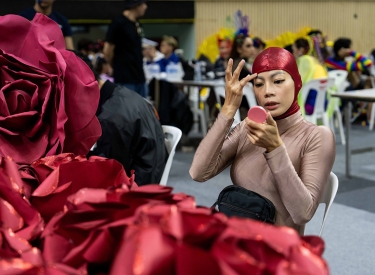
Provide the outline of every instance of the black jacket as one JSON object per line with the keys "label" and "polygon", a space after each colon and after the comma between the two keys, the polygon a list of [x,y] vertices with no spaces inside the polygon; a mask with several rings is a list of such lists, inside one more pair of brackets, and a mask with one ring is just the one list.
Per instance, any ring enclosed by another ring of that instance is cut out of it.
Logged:
{"label": "black jacket", "polygon": [[107,80],[100,91],[100,100],[97,115],[102,128],[102,135],[99,139],[96,147],[91,154],[105,157],[115,159],[123,165],[129,177],[131,170],[135,170],[135,180],[138,185],[142,185],[155,183],[159,183],[163,172],[168,155],[164,141],[164,134],[161,125],[156,116],[153,108],[151,104],[138,94],[124,87],[115,85]]}

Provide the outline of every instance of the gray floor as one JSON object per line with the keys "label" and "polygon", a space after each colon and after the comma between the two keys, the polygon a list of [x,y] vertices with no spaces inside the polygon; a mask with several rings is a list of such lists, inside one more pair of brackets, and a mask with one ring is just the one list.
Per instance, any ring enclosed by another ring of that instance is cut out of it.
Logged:
{"label": "gray floor", "polygon": [[[373,233],[375,225],[375,209],[374,205],[375,187],[375,151],[353,155],[351,168],[352,178],[345,178],[345,148],[337,137],[336,158],[333,171],[339,178],[339,189],[333,205],[330,210],[323,234],[326,246],[324,257],[328,263],[332,274],[339,275],[375,274],[375,234]],[[195,196],[198,205],[211,206],[222,188],[231,183],[228,169],[206,183],[198,183],[193,181],[188,173],[193,158],[194,152],[184,153],[179,149],[175,156],[167,185],[174,187],[174,192],[183,192]],[[358,125],[353,125],[353,130],[351,136],[351,144],[353,148],[358,148],[374,146],[375,130],[371,132],[365,127]],[[318,234],[320,228],[323,212],[323,206],[320,206],[314,218],[307,226],[306,234]]]}

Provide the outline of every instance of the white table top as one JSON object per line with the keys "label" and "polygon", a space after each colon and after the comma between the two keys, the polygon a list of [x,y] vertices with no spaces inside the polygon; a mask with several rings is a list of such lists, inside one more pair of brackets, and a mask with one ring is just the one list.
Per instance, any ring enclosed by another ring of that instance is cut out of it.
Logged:
{"label": "white table top", "polygon": [[330,95],[333,97],[338,97],[342,99],[355,100],[366,101],[371,102],[375,102],[375,88],[371,89],[369,89],[357,90],[344,92],[334,93]]}
{"label": "white table top", "polygon": [[226,83],[222,80],[203,80],[199,81],[191,80],[174,80],[164,79],[167,81],[171,83],[176,85],[189,86],[209,87],[215,87],[224,86],[225,84]]}

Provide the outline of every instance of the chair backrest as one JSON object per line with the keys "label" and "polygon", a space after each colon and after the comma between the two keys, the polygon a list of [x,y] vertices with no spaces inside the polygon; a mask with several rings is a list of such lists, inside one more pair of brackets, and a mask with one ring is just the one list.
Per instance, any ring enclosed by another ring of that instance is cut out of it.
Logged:
{"label": "chair backrest", "polygon": [[216,98],[217,103],[221,106],[221,104],[222,106],[221,101],[222,103],[221,98],[225,99],[225,87],[223,86],[217,86],[219,87],[215,87],[214,90]]}
{"label": "chair backrest", "polygon": [[177,145],[180,140],[182,135],[182,131],[176,127],[172,126],[162,125],[163,131],[165,135],[165,145],[169,154],[167,162],[161,179],[160,184],[161,185],[165,186],[167,183],[168,178],[169,174],[171,168]]}
{"label": "chair backrest", "polygon": [[[223,86],[218,86],[214,88],[214,90],[215,94],[217,103],[220,105],[220,109],[221,107],[221,98],[225,99],[225,87]],[[241,119],[239,111],[237,111],[235,115],[233,124],[232,125],[232,129],[236,125],[241,122]]]}
{"label": "chair backrest", "polygon": [[327,215],[330,208],[333,202],[338,190],[339,182],[337,176],[332,172],[331,172],[327,183],[325,187],[325,189],[321,198],[320,203],[324,203],[326,205],[322,223],[320,231],[319,236],[321,236],[323,231]]}
{"label": "chair backrest", "polygon": [[325,209],[321,226],[319,234],[319,236],[321,236],[323,231],[327,216],[330,208],[333,202],[338,190],[339,182],[337,176],[332,172],[331,172],[319,203],[321,204],[325,204]]}
{"label": "chair backrest", "polygon": [[[304,85],[301,91],[302,93],[302,100],[303,104],[306,102],[308,94],[309,94],[310,90],[317,90],[317,96],[315,102],[313,113],[310,115],[306,115],[305,118],[311,122],[317,124],[317,119],[321,118],[324,120],[328,120],[328,118],[325,118],[326,114],[325,109],[325,103],[327,96],[327,90],[334,85],[334,79],[325,77],[326,78],[320,78],[311,80]],[[328,121],[324,121],[324,125],[329,126]]]}
{"label": "chair backrest", "polygon": [[247,100],[248,104],[250,108],[258,105],[256,99],[253,89],[253,87],[252,83],[249,83],[245,85],[243,89],[243,94]]}
{"label": "chair backrest", "polygon": [[348,75],[348,72],[344,70],[333,70],[328,72],[328,77],[334,79],[334,85],[336,86],[337,90],[337,92],[342,92],[345,90],[346,82],[345,82]]}

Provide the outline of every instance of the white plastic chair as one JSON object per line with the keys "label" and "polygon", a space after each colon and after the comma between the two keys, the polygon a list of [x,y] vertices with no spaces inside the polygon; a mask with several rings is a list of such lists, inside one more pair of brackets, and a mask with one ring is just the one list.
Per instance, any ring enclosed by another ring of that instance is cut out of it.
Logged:
{"label": "white plastic chair", "polygon": [[166,186],[173,160],[178,142],[180,141],[182,134],[181,130],[173,126],[170,126],[162,125],[163,131],[165,135],[165,145],[169,154],[168,158],[160,183],[160,185]]}
{"label": "white plastic chair", "polygon": [[319,119],[322,119],[323,125],[327,126],[327,127],[331,128],[330,125],[327,112],[325,110],[325,105],[327,90],[334,85],[334,78],[319,78],[311,80],[304,85],[301,90],[302,94],[302,101],[304,105],[306,101],[309,91],[312,89],[317,91],[317,95],[314,107],[313,113],[310,115],[305,114],[305,119],[317,125]]}
{"label": "white plastic chair", "polygon": [[[190,90],[189,94],[190,108],[193,113],[193,118],[196,123],[199,119],[200,125],[200,131],[203,137],[207,134],[207,128],[208,122],[207,124],[208,117],[207,112],[208,108],[207,101],[206,103],[209,94],[202,96],[198,87],[185,87]],[[204,109],[200,109],[199,102],[203,103]],[[197,129],[195,129],[195,132],[197,132]],[[194,125],[196,126],[195,122]]]}
{"label": "white plastic chair", "polygon": [[[374,127],[375,113],[375,104],[373,103],[371,103],[371,112],[369,124],[369,130],[372,131]],[[375,75],[375,67],[374,63],[371,70],[371,74],[370,81],[371,79],[372,88],[374,88],[375,90],[375,83],[374,79]]]}
{"label": "white plastic chair", "polygon": [[[370,119],[369,126],[369,130],[372,131],[374,127],[375,113],[375,104],[373,103],[372,103]],[[375,87],[374,85],[373,87]]]}
{"label": "white plastic chair", "polygon": [[[337,176],[332,172],[331,172],[321,198],[319,204],[325,204],[325,209],[321,226],[319,234],[319,236],[321,236],[323,231],[328,213],[331,206],[337,193],[339,182]],[[304,230],[306,225],[303,226],[303,232]]]}
{"label": "white plastic chair", "polygon": [[[334,112],[331,118],[329,118],[332,131],[334,132],[335,125],[338,125],[342,145],[345,145],[345,135],[343,125],[342,116],[339,105],[339,99],[332,97],[328,100],[334,104]],[[336,88],[337,92],[343,92],[346,88],[348,84],[346,80],[348,73],[347,71],[343,70],[333,70],[328,72],[329,77],[334,79],[334,84]],[[334,117],[336,120],[336,122],[334,122]]]}
{"label": "white plastic chair", "polygon": [[245,85],[243,89],[243,94],[247,100],[249,107],[250,108],[258,105],[256,99],[253,89],[253,87],[252,83],[249,83]]}

